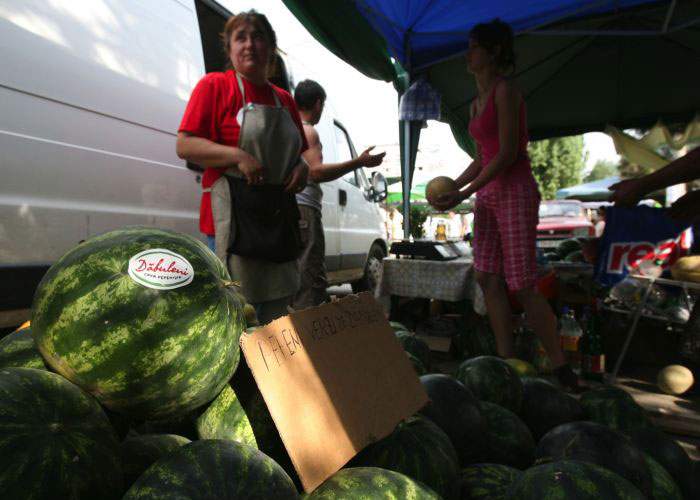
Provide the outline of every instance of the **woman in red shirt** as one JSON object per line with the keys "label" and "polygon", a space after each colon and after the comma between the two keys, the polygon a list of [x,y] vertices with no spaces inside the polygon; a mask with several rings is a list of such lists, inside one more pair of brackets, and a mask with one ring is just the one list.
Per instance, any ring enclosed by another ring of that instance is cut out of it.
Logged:
{"label": "woman in red shirt", "polygon": [[513,83],[505,78],[515,65],[512,30],[505,22],[496,20],[474,27],[470,34],[467,56],[468,69],[475,77],[479,94],[471,105],[469,130],[478,147],[477,159],[456,179],[457,187],[466,189],[446,194],[430,203],[442,210],[452,208],[475,193],[477,197],[474,222],[474,265],[477,280],[483,291],[490,322],[496,338],[499,356],[506,358],[514,357],[512,312],[508,301],[508,291],[513,292],[524,308],[530,325],[542,342],[563,385],[573,389],[578,387],[577,377],[565,360],[559,341],[556,318],[545,298],[536,291],[536,230],[540,197],[527,152],[528,139],[524,99]]}
{"label": "woman in red shirt", "polygon": [[[267,75],[276,51],[276,36],[265,16],[253,11],[230,17],[223,32],[224,48],[229,57],[231,70],[206,74],[194,89],[179,128],[177,143],[178,157],[206,167],[202,182],[203,192],[200,215],[200,230],[208,236],[216,235],[216,253],[227,263],[233,278],[241,282],[243,295],[255,306],[260,321],[265,322],[287,313],[286,308],[299,285],[299,278],[293,246],[287,239],[259,244],[259,255],[251,252],[259,240],[267,241],[270,236],[298,231],[298,209],[293,195],[306,185],[308,168],[300,155],[307,147],[302,124],[291,94],[267,82]],[[266,215],[270,205],[284,207],[277,223]],[[284,254],[279,259],[274,254],[275,246]],[[216,209],[212,214],[212,198]]]}

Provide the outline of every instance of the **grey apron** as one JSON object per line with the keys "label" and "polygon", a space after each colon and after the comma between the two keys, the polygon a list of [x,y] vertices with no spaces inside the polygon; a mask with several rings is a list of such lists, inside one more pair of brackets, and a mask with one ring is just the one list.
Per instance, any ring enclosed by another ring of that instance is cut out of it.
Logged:
{"label": "grey apron", "polygon": [[[249,103],[244,105],[238,117],[241,128],[238,147],[249,153],[260,162],[264,170],[264,180],[266,184],[281,185],[288,174],[299,163],[302,144],[301,134],[288,109],[282,106],[276,92],[272,90],[276,106],[271,106]],[[234,280],[240,281],[243,294],[250,303],[265,302],[292,295],[296,292],[299,286],[299,274],[295,260],[279,263],[249,258],[231,254],[228,258],[228,267]],[[212,188],[212,209],[214,213],[216,237],[217,254],[223,257],[236,231],[235,211],[231,211],[231,197],[226,177],[222,177]],[[236,78],[245,104],[246,100],[241,77],[237,73]],[[237,171],[229,169],[225,175],[240,179],[244,176]],[[223,206],[228,200],[228,207]]]}

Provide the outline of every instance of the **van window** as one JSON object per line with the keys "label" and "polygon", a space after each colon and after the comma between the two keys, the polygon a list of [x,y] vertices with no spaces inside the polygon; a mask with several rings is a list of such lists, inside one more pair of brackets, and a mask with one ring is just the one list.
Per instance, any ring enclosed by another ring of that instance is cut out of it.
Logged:
{"label": "van window", "polygon": [[[344,129],[339,126],[338,122],[334,121],[335,143],[337,155],[337,162],[342,163],[351,160],[354,156],[354,152],[349,141],[347,134]],[[356,186],[358,186],[355,170],[344,175],[342,179]]]}

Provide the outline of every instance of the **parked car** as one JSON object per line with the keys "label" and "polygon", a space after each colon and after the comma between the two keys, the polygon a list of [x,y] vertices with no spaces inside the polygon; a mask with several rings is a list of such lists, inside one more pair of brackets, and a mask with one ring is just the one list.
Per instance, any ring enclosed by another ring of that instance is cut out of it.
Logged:
{"label": "parked car", "polygon": [[[219,35],[231,13],[213,0],[123,0],[116,2],[74,2],[70,0],[8,0],[0,10],[0,37],[3,41],[0,86],[0,139],[2,174],[0,185],[0,329],[3,325],[3,311],[27,311],[35,286],[51,264],[83,239],[127,225],[142,225],[173,229],[200,238],[198,223],[202,167],[180,161],[175,152],[176,131],[193,87],[206,72],[223,69],[226,58],[221,49]],[[358,290],[376,283],[377,265],[387,253],[386,235],[377,203],[385,196],[386,184],[380,174],[371,180],[360,169],[324,186],[323,220],[325,225],[328,269],[332,282],[352,282]],[[349,134],[329,109],[319,127],[326,160],[338,163],[356,154]],[[291,91],[294,85],[283,59],[279,57],[272,82]]]}
{"label": "parked car", "polygon": [[539,210],[539,222],[537,228],[537,245],[541,248],[548,248],[557,247],[562,240],[577,237],[595,237],[595,231],[594,226],[585,214],[584,205],[578,200],[553,200],[551,201],[542,201]]}

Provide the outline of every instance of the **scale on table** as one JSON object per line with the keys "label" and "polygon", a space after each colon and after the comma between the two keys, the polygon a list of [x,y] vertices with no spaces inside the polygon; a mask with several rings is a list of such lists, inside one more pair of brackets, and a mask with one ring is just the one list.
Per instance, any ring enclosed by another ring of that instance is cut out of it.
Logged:
{"label": "scale on table", "polygon": [[471,254],[471,250],[466,241],[415,241],[404,240],[392,243],[390,253],[394,254],[398,257],[407,257],[415,259],[434,260],[450,260]]}

